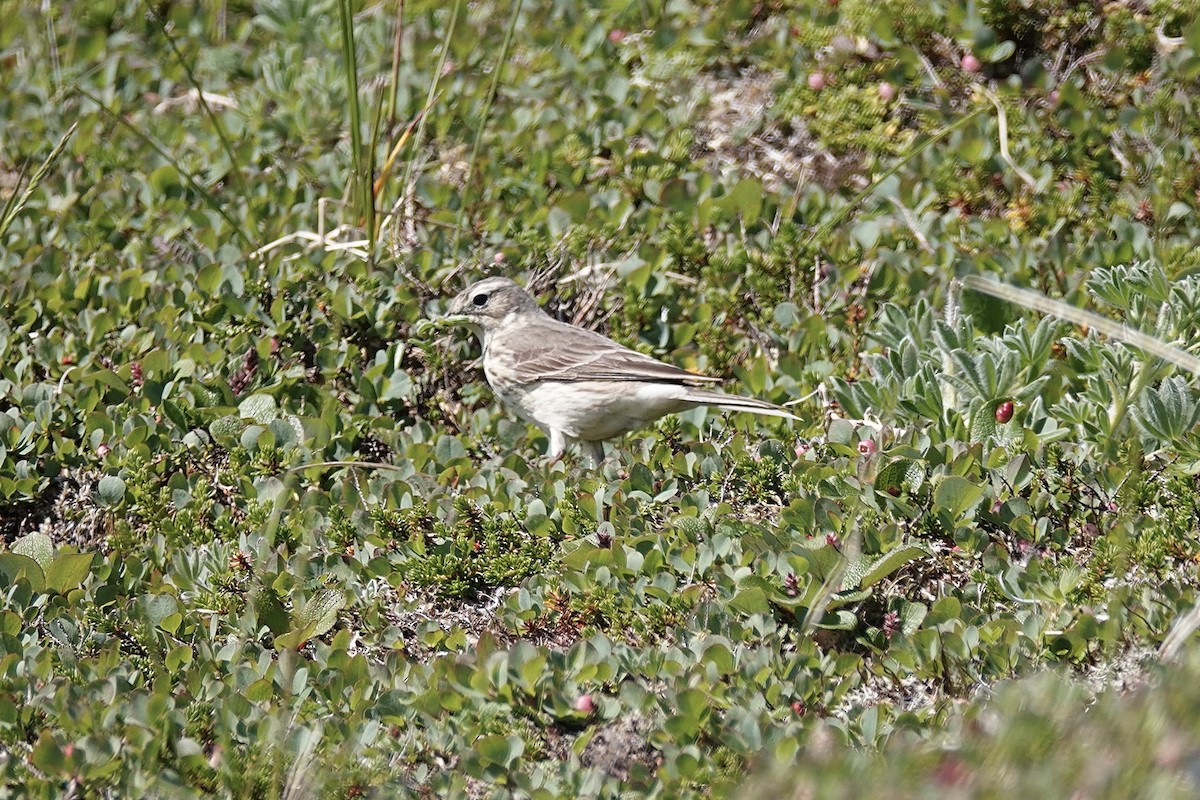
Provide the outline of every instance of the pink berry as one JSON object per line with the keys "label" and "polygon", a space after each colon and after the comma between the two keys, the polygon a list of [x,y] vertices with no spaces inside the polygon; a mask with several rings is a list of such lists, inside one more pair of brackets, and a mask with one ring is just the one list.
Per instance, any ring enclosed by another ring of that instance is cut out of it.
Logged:
{"label": "pink berry", "polygon": [[826,84],[826,80],[825,75],[821,72],[814,72],[809,74],[807,81],[809,87],[815,91],[819,91],[825,88]]}
{"label": "pink berry", "polygon": [[982,69],[982,65],[979,59],[973,54],[969,53],[964,55],[961,61],[961,68],[965,71],[971,73],[977,73]]}
{"label": "pink berry", "polygon": [[493,256],[493,262],[496,264],[503,264],[506,258],[505,253],[497,251]]}
{"label": "pink berry", "polygon": [[865,457],[868,457],[874,454],[877,450],[877,445],[872,439],[864,439],[858,443],[857,449],[860,454]]}
{"label": "pink berry", "polygon": [[582,713],[589,714],[593,712],[595,707],[590,694],[581,694],[575,701],[573,705],[574,710]]}
{"label": "pink berry", "polygon": [[106,442],[102,442],[97,446],[96,451],[97,455],[101,458],[106,457],[111,451],[110,447]]}
{"label": "pink berry", "polygon": [[897,90],[895,86],[889,82],[884,82],[880,83],[878,89],[880,97],[886,102],[892,101],[897,96]]}
{"label": "pink berry", "polygon": [[608,33],[608,40],[613,44],[619,44],[626,37],[626,33],[623,29],[615,28]]}

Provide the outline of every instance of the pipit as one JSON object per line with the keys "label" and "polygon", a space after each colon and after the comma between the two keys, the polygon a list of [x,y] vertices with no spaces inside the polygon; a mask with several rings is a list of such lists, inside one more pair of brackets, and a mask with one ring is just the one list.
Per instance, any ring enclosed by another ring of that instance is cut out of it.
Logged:
{"label": "pipit", "polygon": [[444,322],[466,324],[482,342],[485,377],[498,398],[521,417],[534,423],[549,436],[549,458],[561,458],[568,444],[578,442],[595,465],[604,458],[602,441],[643,427],[659,417],[700,406],[711,406],[722,410],[798,419],[786,410],[760,400],[698,388],[719,383],[721,379],[689,372],[628,348],[600,334],[553,319],[540,308],[532,296],[512,280],[496,277],[477,282],[451,300]]}

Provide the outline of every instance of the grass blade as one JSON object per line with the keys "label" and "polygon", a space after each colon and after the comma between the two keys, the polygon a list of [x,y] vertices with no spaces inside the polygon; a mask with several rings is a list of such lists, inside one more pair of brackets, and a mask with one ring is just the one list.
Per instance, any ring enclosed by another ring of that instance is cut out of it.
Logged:
{"label": "grass blade", "polygon": [[394,34],[392,65],[390,80],[390,88],[388,101],[387,124],[387,131],[391,131],[395,124],[397,110],[396,108],[399,85],[399,76],[404,25],[404,0],[397,0],[395,36]]}
{"label": "grass blade", "polygon": [[370,261],[374,260],[375,209],[372,195],[371,166],[372,154],[367,152],[363,145],[361,125],[362,121],[358,90],[357,55],[354,33],[353,9],[349,0],[340,0],[339,7],[346,80],[347,84],[349,121],[351,138],[352,178],[347,194],[357,199],[359,216],[367,232],[369,244]]}
{"label": "grass blade", "polygon": [[1200,375],[1200,359],[1181,349],[1167,344],[1156,338],[1090,311],[1047,296],[1037,291],[1019,288],[977,275],[968,275],[961,279],[964,287],[1079,325],[1085,325],[1109,337],[1146,352],[1195,375]]}
{"label": "grass blade", "polygon": [[[35,171],[18,199],[7,203],[3,216],[0,220],[0,239],[4,236],[13,222],[29,201],[40,183],[49,171],[51,165],[63,151],[67,143],[78,127],[78,122],[74,122]],[[17,196],[15,191],[13,197]]]}
{"label": "grass blade", "polygon": [[[434,70],[425,106],[426,110],[434,104],[438,94],[438,86],[464,0],[455,0],[451,13],[450,20],[443,38],[442,45],[438,60]],[[423,112],[420,116],[417,126],[413,147],[414,153],[419,153],[420,149],[423,144],[427,114]],[[407,163],[401,192],[407,192],[411,184],[415,159],[410,159]]]}
{"label": "grass blade", "polygon": [[480,148],[483,134],[490,116],[491,107],[495,98],[500,78],[508,59],[508,55],[523,0],[513,0],[507,29],[486,96],[483,110],[473,143],[463,188],[460,208],[455,228],[455,236],[451,250],[452,254],[457,251],[467,212],[469,196],[474,174],[476,162]]}
{"label": "grass blade", "polygon": [[157,22],[173,54],[183,69],[188,80],[196,93],[199,104],[210,121],[226,153],[235,182],[244,198],[250,196],[244,177],[235,157],[231,143],[218,117],[212,109],[199,82],[189,62],[184,57],[169,29],[166,21],[147,0],[143,0],[145,6]]}

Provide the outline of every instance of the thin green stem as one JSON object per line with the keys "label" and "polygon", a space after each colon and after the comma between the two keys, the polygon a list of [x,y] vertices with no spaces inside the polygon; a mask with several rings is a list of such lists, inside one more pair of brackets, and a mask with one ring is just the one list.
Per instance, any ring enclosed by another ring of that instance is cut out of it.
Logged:
{"label": "thin green stem", "polygon": [[[455,0],[448,25],[442,41],[441,51],[433,73],[425,105],[426,109],[431,108],[438,93],[438,85],[464,0]],[[429,114],[422,114],[415,133],[413,144],[413,156],[407,160],[403,183],[401,185],[401,191],[407,193],[411,184],[415,162],[423,145],[426,122]]]}
{"label": "thin green stem", "polygon": [[370,261],[374,260],[374,244],[375,212],[370,166],[371,154],[366,152],[362,140],[361,120],[358,86],[356,47],[354,36],[354,20],[350,0],[341,0],[339,7],[348,101],[348,108],[351,139],[352,179],[347,194],[358,198],[358,211],[367,232],[369,241],[368,251]]}
{"label": "thin green stem", "polygon": [[457,252],[467,212],[469,196],[473,182],[475,167],[483,136],[502,74],[507,63],[511,42],[524,0],[513,0],[508,24],[502,46],[485,99],[484,106],[476,132],[469,160],[451,253]]}
{"label": "thin green stem", "polygon": [[404,14],[405,0],[397,0],[395,37],[394,35],[392,65],[387,116],[387,130],[390,132],[394,126],[396,120],[400,65],[402,54],[402,44],[404,28]]}
{"label": "thin green stem", "polygon": [[104,114],[113,121],[126,128],[176,169],[179,174],[188,182],[189,186],[201,196],[209,206],[230,225],[234,232],[247,248],[254,249],[255,245],[251,239],[211,192],[206,188],[189,172],[161,145],[137,128],[123,116],[111,110],[96,96],[77,85],[74,90],[96,104]]}
{"label": "thin green stem", "polygon": [[230,170],[234,177],[234,181],[243,197],[249,198],[248,187],[236,160],[232,145],[219,119],[210,106],[199,82],[190,64],[184,57],[169,29],[167,23],[148,0],[143,0],[144,5],[157,22],[172,52],[180,64],[196,94],[198,101],[214,128],[230,162]]}

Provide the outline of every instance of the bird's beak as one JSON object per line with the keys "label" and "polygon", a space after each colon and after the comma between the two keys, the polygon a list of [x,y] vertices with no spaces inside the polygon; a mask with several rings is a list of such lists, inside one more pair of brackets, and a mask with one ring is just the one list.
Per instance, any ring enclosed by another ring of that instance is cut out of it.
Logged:
{"label": "bird's beak", "polygon": [[426,335],[440,329],[462,325],[471,325],[471,318],[463,312],[465,307],[465,298],[461,295],[454,298],[446,309],[446,313],[438,317],[419,321],[413,331],[419,335]]}
{"label": "bird's beak", "polygon": [[446,310],[446,312],[438,321],[440,325],[450,326],[467,324],[471,324],[471,318],[465,313],[467,308],[467,298],[465,294],[458,294],[450,303]]}
{"label": "bird's beak", "polygon": [[446,310],[445,314],[442,319],[454,317],[460,317],[464,315],[466,303],[466,297],[461,293],[452,299]]}

